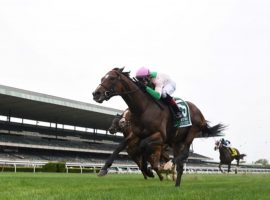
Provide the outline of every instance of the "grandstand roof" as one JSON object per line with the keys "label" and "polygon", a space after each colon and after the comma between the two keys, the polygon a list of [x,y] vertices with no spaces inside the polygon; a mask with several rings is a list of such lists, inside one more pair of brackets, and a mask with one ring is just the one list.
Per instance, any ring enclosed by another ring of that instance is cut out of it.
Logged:
{"label": "grandstand roof", "polygon": [[112,120],[117,113],[121,113],[123,111],[117,109],[109,108],[88,103],[81,102],[49,95],[39,93],[20,89],[2,85],[0,85],[0,115],[4,115],[14,117],[55,123],[99,129],[103,130],[107,130],[110,125]]}

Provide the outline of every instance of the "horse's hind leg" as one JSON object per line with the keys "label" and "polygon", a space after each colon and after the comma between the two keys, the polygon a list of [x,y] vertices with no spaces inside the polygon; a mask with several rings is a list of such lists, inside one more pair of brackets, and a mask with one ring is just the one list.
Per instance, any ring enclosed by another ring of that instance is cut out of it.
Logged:
{"label": "horse's hind leg", "polygon": [[237,159],[237,164],[235,170],[235,174],[239,173],[238,172],[239,162],[241,160]]}
{"label": "horse's hind leg", "polygon": [[182,162],[178,162],[176,165],[176,176],[175,185],[176,187],[180,187],[182,175],[183,175],[184,168],[184,164]]}
{"label": "horse's hind leg", "polygon": [[[186,150],[185,150],[187,147],[182,143],[180,144],[175,144],[173,148],[174,150],[174,157],[173,162],[176,166],[176,178],[175,185],[176,187],[180,187],[182,175],[183,175],[184,165],[184,160],[188,157],[188,153],[187,155],[185,154]],[[189,147],[187,148],[189,149]]]}
{"label": "horse's hind leg", "polygon": [[229,163],[228,166],[228,174],[231,170],[231,163]]}

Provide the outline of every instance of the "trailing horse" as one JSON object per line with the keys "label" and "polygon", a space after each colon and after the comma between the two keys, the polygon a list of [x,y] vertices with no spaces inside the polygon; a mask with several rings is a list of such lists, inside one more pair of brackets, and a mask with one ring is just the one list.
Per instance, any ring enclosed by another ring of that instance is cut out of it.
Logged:
{"label": "trailing horse", "polygon": [[[119,132],[123,133],[125,140],[127,140],[127,144],[125,148],[123,145],[123,149],[126,148],[128,154],[131,158],[139,167],[145,179],[147,179],[147,175],[149,177],[154,177],[154,173],[153,175],[151,168],[147,168],[147,163],[143,163],[142,160],[142,156],[140,148],[140,138],[132,133],[132,122],[130,118],[130,114],[131,114],[127,108],[121,115],[117,115],[113,120],[111,125],[109,129],[108,129],[111,134],[116,134],[114,133]],[[100,171],[98,175],[103,176],[107,174],[109,168],[119,152],[117,151],[112,154],[107,160],[105,164]],[[168,162],[169,160],[170,159],[165,147],[164,148],[161,152],[161,161],[164,162]],[[153,145],[152,144],[151,149],[148,150],[151,154],[156,155],[154,154],[160,153],[159,144],[157,147]],[[163,180],[161,173],[160,174],[158,170],[158,175],[161,181],[162,180]],[[153,160],[149,159],[148,161],[153,164]],[[141,165],[145,164],[145,166]]]}
{"label": "trailing horse", "polygon": [[240,153],[237,148],[232,148],[223,146],[221,142],[220,141],[216,141],[215,145],[214,150],[217,150],[218,148],[220,155],[220,159],[219,168],[222,173],[224,173],[224,172],[221,167],[223,163],[224,164],[228,165],[228,169],[227,171],[229,174],[230,170],[232,161],[235,160],[237,161],[237,165],[235,169],[235,174],[237,174],[238,169],[241,158],[242,159],[247,155],[245,154],[240,154]]}
{"label": "trailing horse", "polygon": [[[142,150],[143,162],[147,161],[150,156],[154,158],[154,163],[150,166],[157,172],[159,169],[160,154],[155,155],[155,158],[147,153],[147,147],[154,144],[162,146],[162,145],[167,144],[171,146],[173,150],[173,161],[176,165],[177,175],[175,186],[180,186],[184,162],[188,157],[190,145],[195,137],[209,137],[218,136],[225,127],[223,124],[218,124],[212,127],[208,123],[203,116],[200,110],[191,102],[187,102],[189,107],[192,125],[184,128],[175,128],[173,125],[172,115],[168,106],[161,102],[154,102],[152,97],[142,90],[140,88],[133,79],[131,79],[128,72],[123,72],[123,68],[114,68],[107,73],[102,78],[100,83],[92,94],[95,101],[101,103],[106,100],[109,100],[111,97],[119,95],[126,103],[131,113],[131,118],[133,122],[132,132],[140,138],[141,138],[140,146]],[[123,141],[122,145],[125,145]]]}

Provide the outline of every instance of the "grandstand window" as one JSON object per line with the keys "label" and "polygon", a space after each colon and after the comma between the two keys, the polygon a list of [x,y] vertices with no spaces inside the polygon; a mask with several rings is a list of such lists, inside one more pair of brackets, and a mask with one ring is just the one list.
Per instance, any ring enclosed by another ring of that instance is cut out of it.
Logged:
{"label": "grandstand window", "polygon": [[84,130],[87,132],[93,133],[95,131],[93,130],[95,129],[87,128]]}
{"label": "grandstand window", "polygon": [[50,127],[55,128],[56,128],[56,123],[50,123]]}
{"label": "grandstand window", "polygon": [[25,119],[22,121],[26,124],[36,125],[36,121],[34,120]]}
{"label": "grandstand window", "polygon": [[10,120],[11,122],[22,123],[22,119],[20,118],[11,117]]}
{"label": "grandstand window", "polygon": [[123,133],[118,132],[114,135],[119,136],[123,136]]}
{"label": "grandstand window", "polygon": [[64,125],[62,124],[56,124],[56,128],[60,128],[64,129]]}
{"label": "grandstand window", "polygon": [[73,126],[67,125],[63,125],[64,127],[64,129],[71,130],[75,130],[75,127]]}
{"label": "grandstand window", "polygon": [[44,126],[49,127],[50,125],[50,123],[49,122],[39,121],[38,125],[40,126]]}
{"label": "grandstand window", "polygon": [[76,126],[75,129],[75,130],[80,131],[87,131],[87,128],[81,127]]}
{"label": "grandstand window", "polygon": [[0,115],[0,120],[3,121],[7,121],[7,116]]}
{"label": "grandstand window", "polygon": [[98,129],[97,132],[97,133],[106,134],[107,134],[107,131],[106,130],[102,130]]}

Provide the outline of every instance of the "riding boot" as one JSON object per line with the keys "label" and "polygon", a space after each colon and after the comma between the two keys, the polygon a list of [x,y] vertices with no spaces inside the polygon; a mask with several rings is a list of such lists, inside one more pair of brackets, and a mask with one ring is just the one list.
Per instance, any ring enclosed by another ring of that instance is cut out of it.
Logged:
{"label": "riding boot", "polygon": [[165,102],[169,104],[172,108],[174,112],[175,122],[175,126],[178,126],[180,124],[180,120],[183,116],[181,110],[176,103],[174,99],[174,97],[173,99],[170,95],[166,94],[168,95],[164,98]]}

